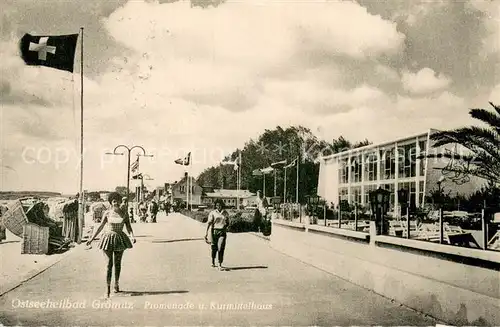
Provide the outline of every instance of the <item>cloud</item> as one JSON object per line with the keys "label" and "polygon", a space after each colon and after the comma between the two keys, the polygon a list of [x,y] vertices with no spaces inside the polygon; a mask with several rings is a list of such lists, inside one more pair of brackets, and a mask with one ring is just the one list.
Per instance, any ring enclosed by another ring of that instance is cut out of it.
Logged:
{"label": "cloud", "polygon": [[451,80],[447,77],[441,74],[437,75],[432,69],[428,68],[424,68],[417,72],[418,73],[403,72],[402,81],[404,89],[412,93],[417,94],[422,94],[429,93],[446,88],[451,84]]}
{"label": "cloud", "polygon": [[281,100],[291,108],[298,110],[305,111],[312,114],[316,114],[318,117],[349,111],[363,105],[376,105],[387,102],[388,98],[383,92],[376,88],[364,85],[349,90],[337,88],[333,89],[312,80],[293,80],[289,81],[269,80],[265,84],[264,89],[265,93],[271,94]]}
{"label": "cloud", "polygon": [[497,2],[478,0],[456,1],[450,0],[430,1],[420,0],[408,2],[395,0],[380,1],[358,0],[358,2],[374,15],[380,15],[385,19],[397,22],[397,29],[405,35],[404,51],[390,66],[399,71],[407,71],[414,72],[425,68],[429,68],[444,75],[454,82],[449,86],[451,91],[466,97],[475,97],[498,83],[497,78],[498,64],[500,60],[499,52],[500,28],[500,13]]}
{"label": "cloud", "polygon": [[72,86],[71,79],[67,73],[53,69],[42,68],[30,66],[26,66],[19,55],[18,44],[18,40],[10,36],[8,39],[0,41],[0,62],[2,62],[0,69],[0,104],[33,105],[48,107],[64,105],[72,101],[72,94],[71,90]]}
{"label": "cloud", "polygon": [[494,87],[489,96],[489,101],[494,103],[496,105],[500,105],[500,84],[499,84]]}
{"label": "cloud", "polygon": [[496,53],[500,52],[500,10],[498,5],[495,1],[475,0],[471,0],[466,3],[468,8],[472,8],[481,12],[483,17],[484,24],[487,30],[487,36],[482,40],[483,44],[482,50],[484,55],[492,53]]}
{"label": "cloud", "polygon": [[[106,189],[125,184],[126,157],[104,155],[119,144],[140,145],[155,157],[141,159],[141,170],[155,179],[155,185],[178,179],[185,168],[172,163],[190,151],[194,154],[192,172],[194,176],[208,166],[216,164],[227,154],[262,132],[277,126],[303,125],[322,132],[320,137],[327,140],[343,135],[352,140],[369,139],[373,141],[400,137],[432,127],[450,126],[467,121],[467,104],[460,93],[454,93],[455,76],[434,66],[424,65],[414,51],[422,44],[408,39],[406,31],[383,15],[373,14],[354,2],[222,3],[215,7],[191,7],[189,2],[130,1],[122,6],[117,0],[108,6],[93,5],[92,9],[100,23],[86,29],[86,63],[84,117],[85,139],[85,188],[93,190]],[[26,67],[17,56],[11,36],[1,48],[0,86],[2,150],[6,153],[3,164],[16,168],[17,174],[9,172],[5,185],[20,189],[29,187],[77,192],[79,171],[79,77],[45,68]],[[78,3],[58,5],[54,18],[69,17],[66,28],[73,28],[82,12],[73,10]],[[42,3],[38,3],[30,16],[49,10]],[[411,87],[403,94],[402,75]],[[33,148],[28,159],[22,156],[27,147]],[[418,62],[415,67],[408,67],[409,60]],[[442,117],[455,117],[442,124]],[[28,162],[41,156],[36,165]],[[16,21],[11,19],[12,28],[18,28]],[[420,45],[410,49],[411,42]],[[429,58],[444,61],[448,58]],[[444,72],[436,76],[433,71]]]}
{"label": "cloud", "polygon": [[191,58],[205,57],[215,61],[229,59],[250,63],[277,63],[305,44],[322,51],[329,51],[358,57],[376,56],[382,53],[393,53],[399,49],[404,38],[393,23],[367,13],[366,9],[354,3],[348,2],[317,3],[313,5],[289,4],[285,13],[282,6],[272,2],[264,6],[257,3],[228,2],[215,9],[191,8],[187,2],[178,2],[164,5],[134,1],[113,13],[107,23],[107,28],[116,39],[131,48],[143,52],[160,47],[167,51],[160,55],[167,59],[173,55],[180,55]]}
{"label": "cloud", "polygon": [[[323,118],[320,122],[316,121],[316,126],[320,125],[324,139],[328,140],[342,135],[350,140],[360,141],[366,138],[374,143],[392,140],[411,135],[425,132],[430,128],[454,128],[458,126],[470,124],[466,100],[449,92],[442,92],[429,97],[415,99],[408,96],[399,96],[389,102],[377,104],[369,104],[358,106],[353,110],[336,114]],[[454,119],[443,120],[443,117],[454,117]]]}

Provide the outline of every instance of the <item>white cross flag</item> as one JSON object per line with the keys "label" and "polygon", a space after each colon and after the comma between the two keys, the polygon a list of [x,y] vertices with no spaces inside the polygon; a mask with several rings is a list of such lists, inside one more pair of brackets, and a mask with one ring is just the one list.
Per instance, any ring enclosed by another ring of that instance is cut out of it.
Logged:
{"label": "white cross flag", "polygon": [[27,65],[40,65],[66,71],[73,72],[74,60],[78,38],[78,34],[51,36],[34,36],[26,33],[21,39],[19,44],[21,53],[21,56]]}

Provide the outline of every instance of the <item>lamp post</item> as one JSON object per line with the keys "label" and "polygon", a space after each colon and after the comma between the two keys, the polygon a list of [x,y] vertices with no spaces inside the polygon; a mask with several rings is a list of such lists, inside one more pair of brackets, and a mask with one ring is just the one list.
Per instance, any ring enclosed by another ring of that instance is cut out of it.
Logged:
{"label": "lamp post", "polygon": [[409,199],[409,194],[408,190],[404,189],[400,189],[399,191],[398,189],[398,198],[401,204],[401,212],[405,211],[407,224],[406,229],[407,235],[407,239],[410,239],[410,226]]}
{"label": "lamp post", "polygon": [[[384,215],[388,210],[390,199],[391,192],[388,191],[379,187],[378,189],[371,192],[369,194],[371,209],[375,219],[371,222],[370,229],[370,235],[376,235],[385,234],[386,232]],[[369,239],[372,240],[372,238]]]}
{"label": "lamp post", "polygon": [[441,175],[437,182],[438,187],[438,191],[439,201],[438,199],[439,205],[439,243],[443,245],[444,239],[444,227],[443,216],[443,212],[442,205],[443,207],[442,183],[445,179],[445,177]]}
{"label": "lamp post", "polygon": [[137,154],[137,156],[152,157],[154,156],[152,155],[147,155],[145,149],[141,146],[135,145],[131,147],[125,146],[127,145],[120,144],[114,148],[113,152],[108,152],[105,154],[110,155],[123,155],[126,153],[122,152],[117,152],[118,149],[123,148],[128,152],[126,152],[127,156],[127,191],[126,195],[127,199],[126,208],[126,212],[128,213],[129,190],[130,184],[130,159],[131,151],[136,148],[142,150],[142,156],[141,154]]}

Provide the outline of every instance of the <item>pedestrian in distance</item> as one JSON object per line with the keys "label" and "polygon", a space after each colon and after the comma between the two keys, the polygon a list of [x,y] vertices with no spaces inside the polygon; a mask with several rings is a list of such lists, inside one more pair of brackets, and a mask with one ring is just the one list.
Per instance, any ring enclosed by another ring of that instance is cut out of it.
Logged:
{"label": "pedestrian in distance", "polygon": [[254,214],[254,223],[253,221],[255,231],[259,232],[262,230],[262,226],[267,217],[268,212],[267,214],[268,206],[267,199],[261,195],[260,191],[257,191],[256,199],[255,200],[256,204],[256,208]]}
{"label": "pedestrian in distance", "polygon": [[[220,270],[224,270],[223,263],[227,237],[227,229],[229,226],[229,216],[227,212],[224,208],[224,203],[220,199],[215,202],[215,209],[210,212],[208,218],[205,239],[206,242],[211,244],[211,251],[212,267],[216,267]],[[216,266],[216,259],[218,259],[218,265]]]}
{"label": "pedestrian in distance", "polygon": [[150,218],[151,223],[156,223],[156,220],[157,214],[159,210],[158,205],[154,199],[153,199],[150,204],[149,207],[150,214],[151,216],[151,220]]}
{"label": "pedestrian in distance", "polygon": [[[102,234],[98,247],[105,253],[107,261],[107,271],[106,275],[107,289],[106,297],[109,298],[111,289],[112,271],[114,266],[115,279],[114,292],[117,293],[120,291],[119,286],[119,281],[121,269],[121,265],[123,254],[125,250],[133,247],[132,243],[136,242],[130,222],[126,211],[120,204],[121,196],[117,193],[112,193],[108,196],[108,200],[111,206],[104,214],[101,223],[95,233],[87,242],[87,246],[90,246],[93,241],[104,228],[103,236]],[[123,232],[124,225],[131,239]]]}
{"label": "pedestrian in distance", "polygon": [[165,204],[165,210],[167,217],[170,212],[171,208],[171,204],[168,200]]}
{"label": "pedestrian in distance", "polygon": [[139,212],[140,222],[146,222],[147,214],[147,204],[145,204],[142,200],[140,203],[139,201],[138,208]]}
{"label": "pedestrian in distance", "polygon": [[134,209],[135,208],[131,207],[129,209],[129,219],[131,223],[135,223],[136,222],[134,218]]}

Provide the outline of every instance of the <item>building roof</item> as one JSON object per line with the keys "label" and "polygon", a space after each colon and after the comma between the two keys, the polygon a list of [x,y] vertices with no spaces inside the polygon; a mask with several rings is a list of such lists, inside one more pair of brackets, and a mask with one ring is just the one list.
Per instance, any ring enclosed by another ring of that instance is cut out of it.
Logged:
{"label": "building roof", "polygon": [[236,198],[234,197],[246,198],[251,197],[256,195],[247,190],[239,190],[229,189],[215,189],[214,192],[207,192],[206,195],[207,197],[226,198]]}
{"label": "building roof", "polygon": [[[178,181],[174,184],[170,184],[172,185],[172,187],[186,183],[187,179],[185,176]],[[193,176],[189,176],[189,181],[193,183],[193,185],[199,186],[197,182],[195,177]]]}
{"label": "building roof", "polygon": [[434,133],[439,130],[433,129],[429,129],[428,131],[417,134],[399,138],[397,139],[389,140],[375,144],[372,144],[357,148],[352,149],[345,151],[321,157],[319,159],[326,160],[333,159],[333,158],[341,156],[348,154],[353,154],[371,150],[376,148],[385,146],[399,142],[402,142],[420,137],[427,136]]}

